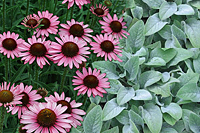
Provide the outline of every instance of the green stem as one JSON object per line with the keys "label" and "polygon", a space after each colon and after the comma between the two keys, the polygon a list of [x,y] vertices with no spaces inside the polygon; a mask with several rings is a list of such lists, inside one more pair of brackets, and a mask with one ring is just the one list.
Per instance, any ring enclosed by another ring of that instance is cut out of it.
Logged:
{"label": "green stem", "polygon": [[[37,82],[39,78],[39,67],[37,63],[35,63],[35,81]],[[35,82],[34,88],[37,89],[37,84]]]}
{"label": "green stem", "polygon": [[95,16],[93,19],[93,24],[92,22],[91,28],[95,28],[94,27],[97,21],[97,17]]}
{"label": "green stem", "polygon": [[29,0],[27,0],[27,4],[26,13],[26,17],[28,15],[29,9]]}
{"label": "green stem", "polygon": [[85,109],[86,102],[88,97],[86,93],[84,98],[83,105]]}
{"label": "green stem", "polygon": [[71,9],[70,20],[71,20],[73,16],[73,12],[74,8],[75,5],[73,5]]}
{"label": "green stem", "polygon": [[3,129],[4,121],[6,110],[6,108],[2,105],[0,108],[1,109],[0,118],[0,133],[3,133]]}
{"label": "green stem", "polygon": [[[12,28],[13,20],[13,8],[11,11],[11,26]],[[14,0],[11,0],[11,6],[10,4],[11,8],[14,4]]]}
{"label": "green stem", "polygon": [[68,70],[66,66],[64,69],[63,75],[61,81],[61,82],[60,90],[58,90],[59,92],[60,95],[63,91],[64,83],[66,78],[67,70]]}
{"label": "green stem", "polygon": [[8,79],[10,82],[11,74],[11,58],[9,58],[8,61]]}
{"label": "green stem", "polygon": [[3,0],[3,32],[5,32],[5,26],[6,14],[5,10],[6,6],[6,0]]}
{"label": "green stem", "polygon": [[53,12],[54,13],[57,5],[57,1],[59,0],[55,0],[55,4]]}
{"label": "green stem", "polygon": [[29,82],[28,82],[30,86],[31,82],[31,65],[28,65],[28,70]]}
{"label": "green stem", "polygon": [[[85,20],[85,24],[89,23],[88,22],[88,21],[90,14],[91,11],[88,9],[87,15]],[[90,6],[88,7],[91,7],[91,3]]]}
{"label": "green stem", "polygon": [[9,67],[8,62],[9,59],[5,56],[5,79],[8,83],[8,71]]}
{"label": "green stem", "polygon": [[113,12],[116,8],[118,4],[119,0],[117,0],[117,1],[113,9],[112,9],[110,14],[114,13]]}
{"label": "green stem", "polygon": [[66,19],[65,21],[67,21],[69,11],[68,6],[68,1],[66,5],[67,5],[67,6]]}
{"label": "green stem", "polygon": [[45,4],[46,0],[43,0],[43,12],[45,8]]}

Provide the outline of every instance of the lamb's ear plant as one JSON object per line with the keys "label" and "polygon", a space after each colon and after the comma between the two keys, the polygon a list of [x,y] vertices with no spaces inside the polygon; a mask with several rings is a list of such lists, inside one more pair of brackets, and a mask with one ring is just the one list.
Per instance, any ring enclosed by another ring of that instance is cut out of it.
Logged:
{"label": "lamb's ear plant", "polygon": [[199,84],[200,64],[200,4],[198,0],[126,0],[126,11],[123,16],[127,23],[128,31],[130,34],[127,39],[120,40],[120,46],[123,51],[123,56],[119,57],[123,62],[114,61],[110,62],[104,61],[96,61],[91,64],[96,68],[106,73],[110,83],[111,88],[104,89],[108,92],[103,98],[98,97],[90,98],[91,103],[89,107],[89,112],[86,116],[85,120],[83,124],[83,129],[76,130],[77,133],[83,131],[87,133],[91,132],[100,133],[142,133],[140,132],[149,133],[199,133],[200,131],[200,88]]}

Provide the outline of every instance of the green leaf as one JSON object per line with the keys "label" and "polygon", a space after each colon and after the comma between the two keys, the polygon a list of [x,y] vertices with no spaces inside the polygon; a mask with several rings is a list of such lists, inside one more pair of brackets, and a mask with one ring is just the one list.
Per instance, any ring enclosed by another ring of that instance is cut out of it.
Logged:
{"label": "green leaf", "polygon": [[192,0],[194,1],[189,1],[189,4],[192,5],[192,6],[198,8],[196,9],[200,9],[200,1],[198,0]]}
{"label": "green leaf", "polygon": [[200,40],[199,35],[200,37],[200,33],[198,29],[199,29],[200,25],[200,21],[194,18],[189,18],[191,19],[187,19],[185,24],[184,22],[183,25],[184,23],[185,32],[191,43],[193,47],[198,48],[200,48],[200,43],[199,45]]}
{"label": "green leaf", "polygon": [[102,110],[100,105],[98,105],[92,109],[86,116],[83,122],[83,126],[85,133],[100,133],[102,127],[102,123],[101,118]]}
{"label": "green leaf", "polygon": [[194,13],[194,10],[190,5],[186,4],[181,4],[179,5],[178,6],[178,11],[174,14],[179,15],[194,15],[195,11]]}
{"label": "green leaf", "polygon": [[148,5],[150,7],[154,9],[159,9],[161,5],[164,1],[165,0],[141,0]]}
{"label": "green leaf", "polygon": [[123,110],[117,117],[116,115],[116,118],[120,123],[124,125],[129,124],[129,112],[127,110]]}
{"label": "green leaf", "polygon": [[127,0],[126,3],[126,8],[134,8],[136,6],[134,1],[132,0]]}
{"label": "green leaf", "polygon": [[163,113],[167,113],[172,116],[172,117],[178,121],[182,116],[182,110],[180,106],[178,104],[174,103],[170,103],[169,105],[165,107],[161,107],[161,109]]}
{"label": "green leaf", "polygon": [[143,14],[143,8],[138,6],[137,6],[133,9],[131,9],[132,14],[134,18],[141,19]]}
{"label": "green leaf", "polygon": [[20,78],[20,77],[24,71],[24,70],[26,67],[26,65],[21,65],[17,72],[12,76],[11,81],[12,84],[21,79]]}
{"label": "green leaf", "polygon": [[143,120],[140,115],[139,115],[133,111],[132,110],[128,110],[130,111],[128,112],[130,120],[134,122],[135,124],[140,125],[143,127],[144,127],[144,123]]}
{"label": "green leaf", "polygon": [[162,123],[162,114],[159,107],[151,103],[148,103],[144,105],[144,109],[142,111],[142,115],[145,122],[152,133],[159,133],[161,131]]}
{"label": "green leaf", "polygon": [[174,25],[171,26],[172,33],[177,39],[181,40],[186,41],[186,36],[184,32],[176,26]]}
{"label": "green leaf", "polygon": [[199,74],[197,73],[187,73],[183,74],[177,79],[181,82],[178,84],[178,88],[180,88],[187,84],[192,83],[197,83],[197,82],[199,79]]}
{"label": "green leaf", "polygon": [[146,23],[145,26],[145,36],[148,36],[153,34],[157,32],[163,28],[168,22],[165,22],[161,21],[158,15],[158,13],[157,13],[153,15],[148,18]]}
{"label": "green leaf", "polygon": [[131,87],[123,87],[118,91],[117,98],[117,102],[120,106],[121,105],[126,103],[134,97],[135,93],[134,89]]}
{"label": "green leaf", "polygon": [[168,67],[176,65],[180,62],[189,58],[193,56],[193,52],[191,51],[185,50],[187,49],[179,48],[174,48],[177,52],[176,56],[168,63]]}
{"label": "green leaf", "polygon": [[172,34],[171,27],[170,25],[165,25],[158,33],[162,38],[167,39],[171,39],[172,38]]}
{"label": "green leaf", "polygon": [[111,119],[115,117],[121,113],[125,108],[126,107],[120,106],[117,104],[117,101],[115,97],[114,99],[112,99],[105,104],[102,114],[102,121],[106,121]]}
{"label": "green leaf", "polygon": [[103,132],[101,133],[119,133],[119,129],[117,125],[116,127],[114,127],[110,129]]}
{"label": "green leaf", "polygon": [[138,56],[135,56],[131,57],[126,63],[125,62],[124,69],[128,71],[128,81],[131,81],[135,79],[137,75],[139,67],[139,57]]}
{"label": "green leaf", "polygon": [[160,72],[156,71],[152,71],[154,70],[150,71],[147,71],[141,74],[139,78],[139,82],[142,88],[145,87],[149,86],[157,82],[162,78],[162,74]]}
{"label": "green leaf", "polygon": [[164,20],[168,18],[174,14],[177,10],[177,6],[176,3],[172,2],[163,2],[159,10],[159,16],[161,20]]}
{"label": "green leaf", "polygon": [[200,131],[200,116],[195,114],[193,114],[191,113],[189,117],[189,126],[191,130],[195,133],[199,133]]}
{"label": "green leaf", "polygon": [[110,88],[105,89],[108,93],[113,94],[117,94],[119,90],[119,89],[124,87],[119,80],[111,79],[109,79],[110,84]]}
{"label": "green leaf", "polygon": [[170,85],[169,84],[166,84],[162,85],[153,85],[146,88],[152,92],[156,93],[154,94],[159,94],[163,97],[169,97],[171,94],[170,89]]}
{"label": "green leaf", "polygon": [[123,133],[139,133],[139,131],[134,123],[134,121],[133,123],[130,119],[129,122],[129,124],[124,126],[123,129]]}
{"label": "green leaf", "polygon": [[141,89],[135,91],[136,94],[135,95],[132,99],[135,100],[151,100],[152,98],[152,96],[147,90]]}
{"label": "green leaf", "polygon": [[194,102],[200,102],[200,87],[198,87],[196,83],[191,83],[184,85],[177,93],[177,97],[178,97],[184,100],[190,100]]}
{"label": "green leaf", "polygon": [[128,32],[130,33],[130,34],[126,40],[126,45],[130,47],[134,53],[138,50],[143,46],[145,40],[144,31],[144,24],[142,20],[137,21],[131,28],[130,28]]}
{"label": "green leaf", "polygon": [[166,113],[164,113],[163,116],[164,120],[169,124],[172,126],[176,124],[175,123],[177,122],[177,120],[173,118],[173,117]]}
{"label": "green leaf", "polygon": [[183,109],[183,114],[182,118],[184,122],[185,128],[187,131],[190,130],[189,125],[189,120],[190,114],[195,114],[195,113],[188,109]]}
{"label": "green leaf", "polygon": [[97,61],[92,63],[93,67],[101,70],[101,73],[106,73],[106,76],[110,79],[119,79],[119,77],[116,70],[116,65],[114,63],[107,61]]}
{"label": "green leaf", "polygon": [[178,133],[175,129],[171,128],[163,128],[161,131],[161,133]]}
{"label": "green leaf", "polygon": [[166,64],[165,60],[161,59],[163,58],[158,57],[154,57],[150,59],[149,62],[145,63],[145,65],[150,66],[158,67],[161,66],[165,66]]}

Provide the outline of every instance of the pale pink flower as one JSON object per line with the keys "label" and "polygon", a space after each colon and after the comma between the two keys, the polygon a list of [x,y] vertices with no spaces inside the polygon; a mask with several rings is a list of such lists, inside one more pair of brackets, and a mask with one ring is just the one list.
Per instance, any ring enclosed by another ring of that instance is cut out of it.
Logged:
{"label": "pale pink flower", "polygon": [[126,38],[128,38],[125,35],[125,34],[130,35],[127,31],[123,30],[123,28],[128,28],[125,26],[126,22],[121,22],[123,21],[123,17],[122,17],[118,20],[117,16],[115,13],[113,19],[109,13],[108,14],[105,18],[104,16],[103,19],[105,21],[99,20],[99,23],[104,26],[101,26],[102,29],[105,29],[100,32],[103,33],[112,34],[114,37],[118,39],[118,38],[122,39],[122,36]]}
{"label": "pale pink flower", "polygon": [[66,133],[65,128],[71,128],[71,126],[70,124],[72,121],[68,119],[66,119],[72,115],[63,112],[66,112],[67,106],[60,107],[63,105],[57,105],[54,101],[53,103],[49,102],[45,103],[40,103],[32,105],[29,108],[29,110],[25,111],[21,117],[20,123],[25,124],[25,126],[21,128],[23,129],[27,129],[27,132],[30,133],[57,133],[61,132],[62,133]]}
{"label": "pale pink flower", "polygon": [[89,67],[87,72],[86,68],[82,68],[83,74],[78,70],[77,69],[76,74],[79,76],[72,76],[77,79],[72,79],[73,85],[80,85],[76,87],[75,86],[74,90],[79,90],[77,95],[84,94],[87,92],[88,97],[90,97],[92,93],[94,98],[96,96],[98,95],[102,97],[103,97],[103,93],[108,93],[102,88],[110,88],[108,80],[108,78],[104,78],[106,75],[106,73],[104,73],[100,74],[100,70],[96,71],[98,70],[95,68],[92,73],[92,69]]}
{"label": "pale pink flower", "polygon": [[[83,121],[83,118],[80,116],[78,115],[84,115],[87,113],[85,112],[84,111],[80,109],[76,109],[76,108],[81,106],[83,104],[81,103],[76,103],[74,99],[72,102],[70,97],[65,97],[65,93],[63,92],[60,97],[59,94],[56,92],[54,92],[54,96],[50,95],[49,97],[45,97],[45,100],[48,102],[57,102],[57,104],[61,104],[62,106],[66,106],[68,107],[66,111],[65,112],[69,114],[71,114],[71,116],[67,118],[73,122],[69,124],[73,125],[72,126],[76,128],[78,124],[80,127],[81,125],[81,123],[77,120]],[[69,128],[68,131],[70,130]]]}
{"label": "pale pink flower", "polygon": [[81,64],[83,60],[84,61],[88,61],[83,57],[88,57],[87,54],[90,54],[89,49],[90,48],[85,46],[87,46],[87,44],[84,40],[80,39],[80,40],[76,37],[74,38],[71,34],[70,36],[66,35],[67,36],[59,36],[61,37],[61,41],[59,38],[55,37],[55,39],[60,43],[52,42],[50,46],[49,53],[52,55],[51,58],[54,63],[58,63],[57,65],[59,66],[63,64],[65,68],[68,64],[71,69],[73,68],[73,63],[76,68],[79,68],[79,64]]}
{"label": "pale pink flower", "polygon": [[84,4],[86,4],[90,3],[90,0],[65,0],[61,3],[63,4],[69,2],[68,5],[68,9],[74,5],[75,2],[78,7],[79,5],[80,10],[81,8]]}
{"label": "pale pink flower", "polygon": [[34,15],[29,15],[26,17],[25,18],[21,24],[25,26],[26,27],[34,29],[34,28],[38,27],[40,23],[40,19],[37,15],[33,14]]}
{"label": "pale pink flower", "polygon": [[23,44],[24,42],[24,40],[20,38],[21,39],[16,39],[20,36],[17,34],[13,33],[11,34],[9,30],[6,35],[6,32],[5,32],[2,34],[4,35],[0,34],[0,53],[4,53],[2,54],[7,55],[7,58],[11,58],[10,57],[13,59],[16,57],[14,56],[19,57],[19,53],[21,52],[19,48],[19,46]]}
{"label": "pale pink flower", "polygon": [[30,43],[24,42],[19,48],[20,50],[25,52],[21,53],[20,52],[20,57],[24,57],[20,60],[25,60],[24,64],[28,63],[28,61],[30,65],[31,64],[36,60],[39,67],[42,68],[43,68],[43,65],[46,65],[47,62],[50,66],[50,64],[45,57],[50,58],[48,55],[49,46],[51,42],[52,41],[45,41],[45,39],[42,40],[41,38],[36,39],[35,35],[34,37],[33,35],[32,38],[28,38],[28,42]]}
{"label": "pale pink flower", "polygon": [[19,105],[21,106],[16,106],[18,105],[11,107],[10,106],[9,112],[12,111],[12,114],[16,114],[18,111],[18,116],[19,120],[21,118],[21,114],[23,114],[27,109],[28,111],[28,108],[30,105],[37,104],[36,100],[38,100],[42,98],[43,97],[38,94],[36,94],[37,92],[37,90],[32,90],[32,86],[30,86],[26,85],[25,88],[23,83],[20,83],[20,85],[17,85],[18,89],[22,90],[22,93],[21,93],[23,96],[21,100],[19,100],[23,103]]}
{"label": "pale pink flower", "polygon": [[93,32],[93,30],[89,28],[86,27],[90,26],[88,24],[84,25],[83,22],[78,22],[73,19],[70,21],[72,22],[68,21],[67,20],[67,24],[60,24],[64,29],[61,28],[59,34],[60,36],[64,36],[69,35],[67,36],[73,35],[74,37],[78,37],[80,40],[81,38],[88,42],[91,42],[91,40],[92,39],[88,38],[93,36],[89,34],[92,32]]}

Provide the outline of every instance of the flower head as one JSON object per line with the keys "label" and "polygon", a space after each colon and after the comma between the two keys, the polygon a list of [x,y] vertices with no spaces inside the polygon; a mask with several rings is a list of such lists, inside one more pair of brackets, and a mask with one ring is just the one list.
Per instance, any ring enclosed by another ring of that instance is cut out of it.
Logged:
{"label": "flower head", "polygon": [[76,128],[78,124],[80,127],[81,125],[81,123],[77,120],[83,121],[83,118],[80,116],[78,115],[83,115],[87,114],[82,110],[80,109],[76,109],[76,108],[81,106],[83,104],[81,103],[76,103],[74,99],[72,102],[70,97],[65,97],[64,91],[61,95],[60,97],[57,92],[54,92],[54,94],[55,96],[50,95],[50,96],[45,98],[46,101],[49,102],[56,102],[57,104],[61,104],[62,106],[66,106],[68,107],[66,111],[65,112],[72,115],[69,117],[67,118],[72,121],[71,125]]}
{"label": "flower head", "polygon": [[102,33],[112,34],[115,38],[119,39],[118,38],[122,39],[122,36],[126,38],[127,38],[124,34],[130,35],[129,33],[122,29],[124,28],[128,28],[124,25],[127,23],[123,22],[121,21],[123,21],[123,17],[122,17],[118,20],[117,16],[115,13],[113,19],[109,13],[108,14],[106,17],[103,17],[104,21],[100,20],[99,21],[100,24],[104,26],[100,27],[105,30],[102,31]]}
{"label": "flower head", "polygon": [[21,24],[25,26],[26,27],[34,29],[34,28],[38,27],[40,23],[40,19],[37,15],[33,14],[34,15],[29,15],[25,18]]}
{"label": "flower head", "polygon": [[19,120],[21,118],[21,114],[25,112],[27,109],[28,111],[28,108],[29,106],[37,103],[36,100],[38,100],[42,98],[39,94],[36,94],[37,91],[36,90],[32,90],[32,86],[30,86],[26,85],[25,88],[23,83],[19,83],[21,84],[17,86],[18,88],[19,89],[23,91],[23,92],[20,93],[23,95],[23,96],[21,100],[19,100],[23,103],[19,105],[21,105],[22,106],[17,106],[17,105],[13,107],[12,108],[11,106],[9,111],[12,111],[12,114],[14,114],[18,112],[18,116]]}
{"label": "flower head", "polygon": [[35,30],[37,31],[33,33],[35,34],[37,33],[36,37],[39,37],[40,35],[44,36],[44,34],[47,38],[49,36],[49,32],[51,34],[57,34],[58,30],[57,31],[58,25],[61,22],[56,20],[59,18],[55,15],[54,17],[53,14],[54,13],[49,13],[49,12],[47,9],[46,12],[44,11],[41,13],[39,10],[38,13],[40,20],[42,20],[40,24],[44,25],[39,28]]}
{"label": "flower head", "polygon": [[87,92],[88,97],[90,97],[92,93],[94,98],[96,96],[98,95],[102,97],[103,97],[103,94],[101,93],[108,93],[102,88],[110,88],[108,80],[108,78],[104,78],[106,75],[106,73],[100,74],[100,70],[96,71],[98,70],[95,68],[92,73],[92,69],[89,67],[87,72],[86,68],[82,68],[83,74],[78,70],[77,69],[76,74],[79,76],[72,76],[77,79],[72,79],[73,85],[79,85],[79,86],[74,88],[74,90],[79,90],[77,95],[84,94]]}
{"label": "flower head", "polygon": [[22,91],[22,90],[14,86],[14,83],[10,88],[10,82],[7,86],[7,82],[4,82],[0,87],[0,106],[4,105],[4,107],[8,106],[12,106],[17,104],[21,104],[23,102],[19,101],[21,100],[23,95],[20,95]]}
{"label": "flower head", "polygon": [[92,37],[92,35],[88,34],[94,31],[93,30],[89,28],[86,27],[90,26],[88,24],[86,25],[83,24],[83,22],[76,22],[73,18],[70,23],[70,21],[67,21],[67,24],[59,24],[65,29],[60,29],[59,35],[62,36],[69,35],[67,36],[73,35],[74,37],[78,37],[80,40],[81,38],[88,42],[91,42],[91,39],[88,37]]}
{"label": "flower head", "polygon": [[51,47],[50,45],[49,53],[53,55],[52,56],[51,59],[55,62],[53,63],[58,63],[58,67],[59,66],[63,64],[65,68],[68,64],[71,69],[72,69],[74,64],[76,68],[79,68],[79,64],[83,63],[82,62],[82,61],[86,61],[86,58],[85,60],[84,56],[87,57],[86,54],[90,54],[90,52],[86,50],[89,50],[89,47],[84,47],[88,44],[86,42],[81,39],[80,41],[77,37],[74,38],[71,34],[70,36],[66,35],[67,36],[61,36],[61,41],[59,38],[55,37],[55,39],[60,43],[52,42]]}
{"label": "flower head", "polygon": [[112,4],[110,0],[104,0],[104,4],[107,6],[112,6]]}
{"label": "flower head", "polygon": [[96,3],[96,8],[93,6],[91,6],[90,11],[95,15],[99,17],[105,17],[108,13],[109,12],[107,7],[106,6],[102,6],[102,4],[99,4],[99,7]]}
{"label": "flower head", "polygon": [[57,105],[54,101],[53,103],[49,102],[45,103],[41,103],[35,104],[29,107],[29,110],[25,111],[22,116],[20,122],[21,123],[26,125],[21,129],[27,129],[27,132],[31,132],[40,133],[40,132],[45,133],[57,133],[59,132],[66,133],[65,128],[71,128],[71,126],[70,124],[72,121],[68,119],[66,119],[72,115],[63,112],[65,112],[68,106]]}
{"label": "flower head", "polygon": [[36,39],[35,35],[34,37],[33,35],[32,38],[28,38],[28,41],[29,43],[24,42],[23,44],[25,44],[19,47],[20,50],[25,51],[22,53],[20,53],[20,57],[24,57],[20,60],[25,60],[24,64],[28,63],[29,61],[29,64],[32,64],[34,60],[36,60],[39,67],[40,65],[40,68],[43,68],[43,65],[46,65],[47,62],[50,66],[50,64],[45,57],[50,58],[48,55],[49,46],[51,42],[52,41],[45,41],[45,39],[43,40],[40,38]]}
{"label": "flower head", "polygon": [[20,36],[17,34],[13,33],[11,34],[9,30],[6,35],[6,32],[4,32],[2,36],[2,34],[0,34],[0,53],[4,53],[2,54],[7,55],[7,58],[11,58],[10,57],[13,59],[16,57],[14,56],[18,57],[20,52],[21,52],[19,48],[18,47],[24,43],[24,40],[20,38],[21,39],[16,39]]}
{"label": "flower head", "polygon": [[95,35],[97,36],[92,38],[97,42],[91,42],[90,45],[92,46],[91,50],[94,50],[94,53],[98,53],[97,56],[97,57],[101,56],[102,57],[104,56],[106,61],[107,61],[107,57],[111,62],[112,59],[117,60],[120,62],[121,62],[123,61],[116,56],[118,55],[122,56],[121,52],[123,51],[119,49],[121,48],[116,44],[120,44],[119,43],[118,39],[113,38],[113,36],[111,35],[104,34],[104,37],[101,33],[100,35]]}
{"label": "flower head", "polygon": [[48,91],[44,88],[38,88],[37,93],[38,94],[44,98],[46,95],[47,97]]}
{"label": "flower head", "polygon": [[79,5],[80,10],[81,8],[84,4],[86,4],[90,3],[90,0],[65,0],[61,3],[63,4],[69,2],[68,5],[68,9],[74,5],[74,1],[78,7]]}

